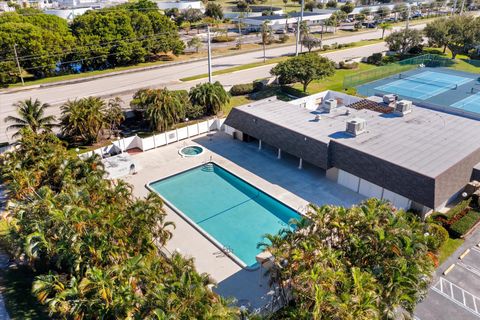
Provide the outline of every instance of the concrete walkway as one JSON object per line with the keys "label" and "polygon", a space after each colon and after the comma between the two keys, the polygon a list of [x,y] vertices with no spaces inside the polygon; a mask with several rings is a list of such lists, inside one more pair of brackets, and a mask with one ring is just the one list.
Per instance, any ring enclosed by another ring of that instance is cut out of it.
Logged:
{"label": "concrete walkway", "polygon": [[[212,133],[194,138],[190,141],[184,141],[141,153],[133,156],[141,168],[137,174],[123,179],[134,186],[134,194],[140,197],[147,196],[148,190],[144,187],[147,183],[181,172],[201,164],[211,159],[226,169],[293,208],[303,210],[308,203],[345,205],[349,206],[362,200],[363,197],[327,179],[323,170],[317,169],[304,163],[304,170],[298,170],[298,159],[286,156],[278,160],[274,151],[267,148],[259,152],[257,145],[238,141],[222,132],[212,132]],[[225,255],[217,247],[179,216],[166,206],[167,221],[173,221],[176,226],[171,241],[166,245],[169,251],[179,250],[183,255],[193,257],[198,271],[210,274],[219,283],[215,291],[223,296],[236,298],[239,305],[245,305],[253,309],[263,308],[271,301],[273,292],[268,285],[268,278],[263,276],[264,271],[246,271]],[[178,150],[188,144],[202,145],[206,150],[200,157],[182,158],[178,155]]]}

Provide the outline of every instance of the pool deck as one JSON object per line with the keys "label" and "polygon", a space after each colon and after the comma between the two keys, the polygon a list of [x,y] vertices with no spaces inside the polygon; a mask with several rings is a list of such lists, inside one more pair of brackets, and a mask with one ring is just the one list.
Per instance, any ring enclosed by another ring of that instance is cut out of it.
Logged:
{"label": "pool deck", "polygon": [[[292,157],[285,156],[279,161],[276,156],[276,152],[267,148],[259,151],[255,144],[241,142],[222,132],[212,132],[207,135],[200,136],[134,155],[134,159],[142,169],[135,175],[122,178],[134,186],[134,196],[145,197],[149,192],[146,187],[147,183],[181,172],[211,160],[293,208],[303,211],[308,203],[344,205],[348,206],[360,202],[364,197],[327,179],[323,170],[305,164],[302,170],[297,169],[298,161]],[[271,299],[272,292],[268,285],[268,278],[262,276],[264,270],[248,271],[243,269],[231,259],[223,254],[217,247],[169,208],[165,207],[167,214],[167,220],[174,222],[176,226],[172,238],[166,246],[169,251],[179,250],[184,255],[193,257],[198,271],[209,273],[219,284],[214,290],[223,296],[236,298],[239,305],[246,305],[253,309],[263,308]],[[182,158],[177,151],[188,144],[201,145],[206,149],[204,153],[197,157]]]}

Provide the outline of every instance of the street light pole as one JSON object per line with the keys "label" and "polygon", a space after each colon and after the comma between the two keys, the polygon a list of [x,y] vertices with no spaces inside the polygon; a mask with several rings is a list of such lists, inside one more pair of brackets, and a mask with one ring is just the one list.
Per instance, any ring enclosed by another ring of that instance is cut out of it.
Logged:
{"label": "street light pole", "polygon": [[208,24],[207,29],[207,39],[208,57],[208,75],[209,83],[212,83],[212,74],[211,55],[211,46],[210,31],[210,27]]}
{"label": "street light pole", "polygon": [[295,56],[298,56],[299,52],[300,33],[300,27],[303,20],[304,10],[304,0],[301,0],[301,14],[298,20],[297,21],[297,30],[296,41]]}

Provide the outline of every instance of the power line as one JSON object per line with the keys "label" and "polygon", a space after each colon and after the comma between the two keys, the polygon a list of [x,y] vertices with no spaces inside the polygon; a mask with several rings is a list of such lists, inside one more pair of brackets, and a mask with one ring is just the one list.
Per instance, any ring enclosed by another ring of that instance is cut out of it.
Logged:
{"label": "power line", "polygon": [[[27,71],[40,69],[55,66],[53,67],[58,67],[62,65],[75,63],[99,58],[104,58],[117,55],[122,54],[122,52],[113,52],[115,53],[110,53],[92,57],[88,57],[80,59],[67,61],[54,63],[33,67],[27,68],[23,68],[24,71]],[[5,72],[1,73],[0,74],[9,74]]]}

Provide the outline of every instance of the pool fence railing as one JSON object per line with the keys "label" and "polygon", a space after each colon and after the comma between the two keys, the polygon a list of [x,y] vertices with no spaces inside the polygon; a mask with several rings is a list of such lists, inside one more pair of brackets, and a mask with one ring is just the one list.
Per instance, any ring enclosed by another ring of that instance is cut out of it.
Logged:
{"label": "pool fence railing", "polygon": [[115,154],[127,151],[133,149],[138,149],[142,151],[145,151],[168,145],[170,144],[213,131],[224,130],[223,123],[225,119],[213,118],[197,122],[193,124],[165,132],[142,138],[137,135],[129,137],[121,138],[104,147],[80,154],[80,158],[87,158],[95,154],[97,154],[102,157],[106,154]]}

